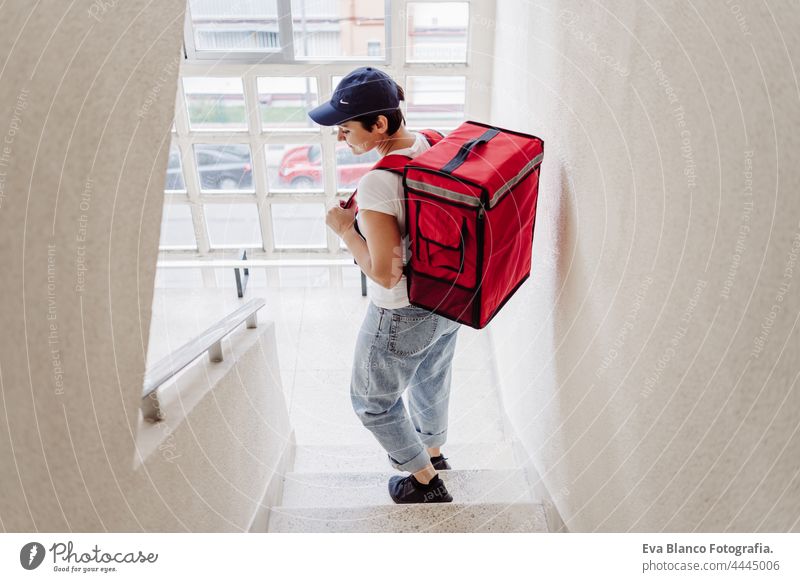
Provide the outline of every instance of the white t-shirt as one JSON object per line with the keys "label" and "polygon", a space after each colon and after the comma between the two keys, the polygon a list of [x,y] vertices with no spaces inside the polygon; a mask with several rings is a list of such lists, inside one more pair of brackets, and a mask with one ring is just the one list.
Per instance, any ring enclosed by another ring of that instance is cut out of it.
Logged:
{"label": "white t-shirt", "polygon": [[[402,238],[403,262],[404,266],[408,261],[409,253],[409,241],[405,226],[405,210],[404,193],[401,176],[385,170],[371,170],[360,179],[357,189],[357,203],[359,210],[372,210],[396,216]],[[373,303],[379,307],[394,309],[410,305],[407,293],[407,280],[404,274],[397,284],[389,290],[367,278],[368,295]],[[400,154],[415,157],[431,147],[423,134],[416,133],[416,139],[411,147],[392,151],[389,155]],[[359,228],[363,231],[360,213],[357,217]]]}

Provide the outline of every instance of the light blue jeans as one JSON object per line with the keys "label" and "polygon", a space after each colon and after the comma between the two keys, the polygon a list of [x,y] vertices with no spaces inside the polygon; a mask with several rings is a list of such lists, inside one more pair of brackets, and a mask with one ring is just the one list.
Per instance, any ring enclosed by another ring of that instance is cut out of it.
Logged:
{"label": "light blue jeans", "polygon": [[[380,308],[370,302],[357,340],[351,380],[351,399],[354,410],[365,427],[370,430],[388,454],[389,464],[402,471],[418,472],[431,461],[426,448],[440,447],[446,441],[452,366],[459,324],[419,307],[411,306],[395,309]],[[408,387],[408,412],[402,398],[403,394]]]}

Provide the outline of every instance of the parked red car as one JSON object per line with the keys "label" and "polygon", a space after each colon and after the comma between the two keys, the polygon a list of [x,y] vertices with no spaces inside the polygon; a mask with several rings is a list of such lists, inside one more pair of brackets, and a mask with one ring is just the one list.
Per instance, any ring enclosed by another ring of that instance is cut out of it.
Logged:
{"label": "parked red car", "polygon": [[[318,144],[295,147],[288,149],[284,154],[279,165],[278,174],[278,186],[284,188],[300,189],[321,188],[322,182],[321,149]],[[346,145],[337,143],[336,156],[337,183],[339,187],[348,188],[355,188],[359,180],[375,163],[380,155],[374,150],[362,155],[354,155]]]}

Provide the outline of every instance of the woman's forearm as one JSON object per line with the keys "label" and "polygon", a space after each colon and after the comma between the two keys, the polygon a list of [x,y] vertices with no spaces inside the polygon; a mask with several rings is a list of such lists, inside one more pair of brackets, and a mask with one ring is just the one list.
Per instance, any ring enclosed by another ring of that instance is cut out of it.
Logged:
{"label": "woman's forearm", "polygon": [[389,289],[393,287],[398,283],[402,276],[403,266],[402,256],[400,254],[400,246],[394,249],[396,256],[392,261],[391,268],[387,269],[380,266],[376,267],[373,262],[369,248],[366,242],[352,226],[342,236],[343,241],[366,276],[382,287]]}

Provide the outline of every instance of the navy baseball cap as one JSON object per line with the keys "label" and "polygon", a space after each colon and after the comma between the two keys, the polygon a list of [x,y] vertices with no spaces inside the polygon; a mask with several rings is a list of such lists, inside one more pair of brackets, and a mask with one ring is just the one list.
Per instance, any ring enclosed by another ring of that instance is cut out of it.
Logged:
{"label": "navy baseball cap", "polygon": [[333,126],[358,116],[393,110],[399,107],[399,99],[397,83],[386,73],[372,67],[362,67],[353,71],[343,78],[334,91],[330,100],[307,113],[313,121],[323,126]]}

